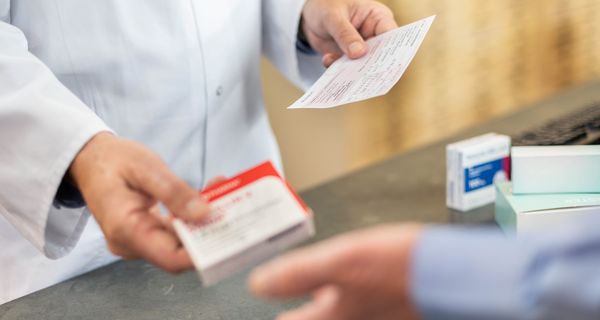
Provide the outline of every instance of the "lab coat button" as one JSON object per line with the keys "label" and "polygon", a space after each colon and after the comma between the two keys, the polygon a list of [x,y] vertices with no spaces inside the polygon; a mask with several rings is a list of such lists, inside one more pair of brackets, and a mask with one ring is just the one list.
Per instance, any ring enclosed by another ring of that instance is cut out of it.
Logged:
{"label": "lab coat button", "polygon": [[221,96],[223,93],[223,88],[222,86],[218,86],[216,91],[216,95],[219,96]]}

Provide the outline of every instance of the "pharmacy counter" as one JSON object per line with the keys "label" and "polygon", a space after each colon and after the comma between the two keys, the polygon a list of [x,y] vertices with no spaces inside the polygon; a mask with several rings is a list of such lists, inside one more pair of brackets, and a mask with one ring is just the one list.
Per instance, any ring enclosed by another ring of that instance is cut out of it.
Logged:
{"label": "pharmacy counter", "polygon": [[[339,233],[380,223],[414,221],[438,223],[491,223],[493,228],[493,206],[488,206],[466,213],[452,212],[445,207],[445,145],[450,142],[492,131],[511,135],[596,101],[600,101],[600,82],[580,87],[508,116],[481,125],[451,138],[415,151],[408,152],[305,192],[301,195],[316,213],[317,236],[314,241],[325,239]],[[300,302],[272,303],[256,299],[249,295],[245,285],[246,272],[210,288],[202,288],[194,272],[176,276],[165,273],[142,261],[116,263],[17,300],[0,306],[0,320],[25,319],[152,319],[272,319],[278,312]]]}

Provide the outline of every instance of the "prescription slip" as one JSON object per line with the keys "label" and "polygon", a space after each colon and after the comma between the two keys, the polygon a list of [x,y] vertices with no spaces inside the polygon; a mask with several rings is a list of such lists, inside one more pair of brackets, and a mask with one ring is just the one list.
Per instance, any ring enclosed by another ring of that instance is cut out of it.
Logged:
{"label": "prescription slip", "polygon": [[435,17],[431,16],[426,18],[387,32],[367,40],[368,52],[364,57],[354,60],[344,56],[333,63],[305,94],[288,108],[292,109],[299,108],[328,108],[368,99],[386,94],[399,80],[412,60],[424,39]]}
{"label": "prescription slip", "polygon": [[203,224],[188,224],[177,218],[174,222],[175,229],[189,254],[202,281],[205,286],[211,285],[253,264],[314,235],[314,226],[312,213],[300,198],[276,171],[270,162],[266,162],[235,177],[211,187],[201,192],[209,201],[211,208],[209,220]]}

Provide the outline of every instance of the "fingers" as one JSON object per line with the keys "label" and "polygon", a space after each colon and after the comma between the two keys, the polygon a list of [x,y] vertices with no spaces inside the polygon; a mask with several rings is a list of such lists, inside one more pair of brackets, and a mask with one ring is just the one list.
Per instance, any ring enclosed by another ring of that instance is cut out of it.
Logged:
{"label": "fingers", "polygon": [[398,26],[393,17],[389,19],[380,20],[376,25],[375,30],[375,35],[378,35],[392,30],[398,28]]}
{"label": "fingers", "polygon": [[398,27],[391,10],[383,4],[376,2],[374,2],[375,7],[367,11],[365,10],[361,13],[356,14],[353,18],[353,24],[360,30],[360,34],[366,39],[373,37],[394,29]]}
{"label": "fingers", "polygon": [[[303,14],[303,29],[312,47],[321,54],[329,54],[338,53],[347,55],[350,59],[356,59],[365,55],[368,50],[368,45],[364,40],[397,28],[392,11],[385,5],[376,1],[358,1],[354,2],[346,1],[329,2],[324,0],[307,2]],[[335,55],[323,58],[323,64],[327,67],[336,60]]]}
{"label": "fingers", "polygon": [[[161,216],[157,210],[142,205],[138,208],[134,209],[121,220],[108,219],[101,225],[111,252],[125,259],[134,259],[143,258],[163,269],[170,272],[179,272],[192,268],[191,260],[183,248],[176,234],[171,222],[171,216]],[[117,210],[130,207],[127,202],[134,198],[141,198],[140,196],[129,193],[119,197],[124,207],[113,209]]]}
{"label": "fingers", "polygon": [[326,55],[325,53],[322,59],[322,64],[327,68],[330,66],[337,60],[342,56],[336,53],[327,53]]}
{"label": "fingers", "polygon": [[340,15],[333,15],[325,24],[326,28],[343,52],[351,58],[354,59],[362,57],[367,51],[367,45],[359,33],[346,16]]}
{"label": "fingers", "polygon": [[276,320],[329,320],[342,319],[336,316],[336,310],[339,302],[340,296],[338,288],[331,286],[319,290],[318,294],[314,296],[312,301],[294,310],[281,314]]}
{"label": "fingers", "polygon": [[[325,24],[332,37],[344,53],[353,59],[362,57],[368,50],[367,45],[364,40],[389,31],[397,27],[393,14],[389,8],[379,3],[375,3],[376,7],[360,10],[350,19],[343,15],[336,15]],[[340,57],[330,53],[323,56],[323,64],[327,67]]]}
{"label": "fingers", "polygon": [[154,206],[150,209],[149,214],[151,215],[161,223],[162,227],[168,231],[173,234],[177,234],[176,233],[173,223],[174,218],[172,214],[165,215],[161,214],[159,208],[158,210],[157,206]]}
{"label": "fingers", "polygon": [[144,221],[135,222],[129,241],[133,251],[138,253],[142,257],[152,263],[164,270],[175,273],[187,270],[192,268],[192,262],[189,256],[181,244],[173,228],[168,216],[163,216],[144,213],[140,213],[139,217]]}
{"label": "fingers", "polygon": [[299,250],[283,256],[263,266],[256,269],[251,275],[249,281],[250,288],[255,294],[266,297],[286,298],[299,296],[307,294],[322,286],[336,282],[336,278],[339,268],[343,268],[343,258],[346,252],[342,243],[337,240],[325,242],[315,246]]}
{"label": "fingers", "polygon": [[101,225],[111,252],[126,259],[132,259],[143,258],[164,270],[171,272],[179,272],[192,268],[191,260],[182,246],[172,225],[172,217],[161,215],[158,206],[146,196],[134,190],[120,189],[115,191],[111,199],[106,202],[104,210],[113,214],[106,216]]}
{"label": "fingers", "polygon": [[197,192],[173,174],[161,160],[149,150],[139,144],[109,135],[98,135],[90,141],[73,162],[70,169],[73,175],[77,176],[78,184],[94,217],[102,229],[109,248],[113,253],[128,259],[144,258],[165,270],[175,272],[189,269],[192,264],[168,220],[161,216],[156,202],[161,202],[174,213],[189,219],[199,218],[208,212],[208,207]]}
{"label": "fingers", "polygon": [[146,226],[144,225],[137,227],[139,236],[134,234],[137,244],[138,249],[144,256],[148,260],[164,270],[175,273],[187,270],[193,266],[191,259],[182,245],[176,233],[173,223],[173,216],[161,214],[158,205],[154,205],[149,209],[147,213],[139,213],[148,215]]}
{"label": "fingers", "polygon": [[167,166],[161,161],[155,157],[147,157],[143,162],[131,168],[128,181],[133,188],[148,194],[153,198],[163,203],[174,215],[187,221],[199,222],[208,215],[209,209],[207,202],[200,196],[198,192],[169,170]]}
{"label": "fingers", "polygon": [[193,266],[191,259],[185,249],[180,245],[179,241],[175,235],[165,230],[155,230],[144,243],[139,244],[142,246],[140,249],[145,259],[166,271],[173,273],[179,273],[191,269]]}

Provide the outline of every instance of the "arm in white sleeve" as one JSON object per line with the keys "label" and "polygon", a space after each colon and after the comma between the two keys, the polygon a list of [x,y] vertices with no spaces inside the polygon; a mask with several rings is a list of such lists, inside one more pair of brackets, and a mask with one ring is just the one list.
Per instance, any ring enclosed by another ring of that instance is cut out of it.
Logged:
{"label": "arm in white sleeve", "polygon": [[0,214],[5,218],[27,239],[50,258],[58,258],[67,253],[76,243],[87,220],[83,209],[56,208],[52,206],[58,187],[70,164],[78,152],[91,137],[102,131],[109,131],[106,125],[82,102],[57,80],[50,70],[39,60],[28,51],[28,45],[25,37],[21,31],[8,23],[0,22],[0,182]]}
{"label": "arm in white sleeve", "polygon": [[305,0],[263,0],[262,5],[262,31],[263,37],[262,44],[263,52],[266,56],[289,80],[302,89],[306,89],[323,73],[324,69],[321,62],[321,56],[317,54],[308,54],[297,49],[298,32]]}
{"label": "arm in white sleeve", "polygon": [[438,227],[427,230],[417,245],[412,263],[411,290],[414,301],[425,319],[600,319],[600,233],[597,228],[600,223],[600,217],[592,217],[570,226],[566,226],[516,238],[507,238],[498,231],[482,228],[464,228]]}

